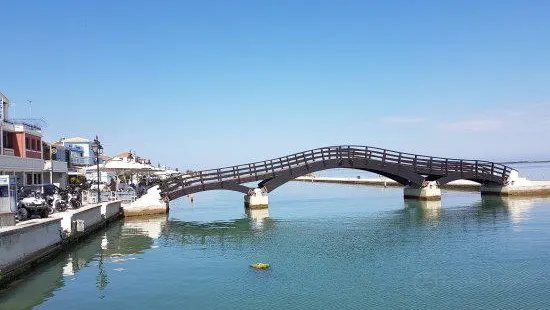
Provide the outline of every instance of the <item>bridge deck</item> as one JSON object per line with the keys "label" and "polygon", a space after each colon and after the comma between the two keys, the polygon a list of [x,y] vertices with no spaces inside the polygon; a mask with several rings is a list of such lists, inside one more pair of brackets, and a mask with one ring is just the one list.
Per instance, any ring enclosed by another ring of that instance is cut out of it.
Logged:
{"label": "bridge deck", "polygon": [[458,179],[468,179],[483,183],[504,184],[513,168],[497,163],[488,161],[456,159],[419,155],[365,146],[347,145],[319,148],[268,160],[241,165],[232,166],[195,172],[191,174],[170,179],[163,184],[162,189],[172,199],[188,194],[201,191],[216,189],[225,189],[246,192],[248,188],[239,184],[257,181],[261,181],[260,186],[264,186],[271,182],[274,186],[266,188],[271,191],[281,184],[306,173],[333,168],[351,168],[375,172],[393,179],[405,185],[421,185],[423,181],[431,181],[436,180],[443,184]]}

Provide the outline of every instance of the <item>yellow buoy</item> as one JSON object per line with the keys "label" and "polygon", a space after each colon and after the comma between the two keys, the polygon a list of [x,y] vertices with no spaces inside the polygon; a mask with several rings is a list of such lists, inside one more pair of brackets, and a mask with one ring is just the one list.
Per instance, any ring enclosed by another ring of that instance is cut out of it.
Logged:
{"label": "yellow buoy", "polygon": [[265,263],[258,263],[250,265],[250,267],[257,269],[267,269],[271,266],[269,264]]}

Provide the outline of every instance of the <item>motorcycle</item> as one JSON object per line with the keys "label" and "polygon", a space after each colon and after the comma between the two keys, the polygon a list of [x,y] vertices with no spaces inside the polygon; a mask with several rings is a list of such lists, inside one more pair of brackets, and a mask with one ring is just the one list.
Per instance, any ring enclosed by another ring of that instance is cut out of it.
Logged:
{"label": "motorcycle", "polygon": [[67,194],[67,200],[69,204],[73,209],[77,209],[81,207],[82,206],[81,197],[81,193],[78,189],[74,189],[76,190],[70,191]]}

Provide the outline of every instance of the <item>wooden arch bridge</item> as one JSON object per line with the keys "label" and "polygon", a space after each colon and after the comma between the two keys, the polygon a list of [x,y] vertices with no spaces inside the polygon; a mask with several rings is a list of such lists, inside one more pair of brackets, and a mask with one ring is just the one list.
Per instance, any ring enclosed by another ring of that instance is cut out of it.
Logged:
{"label": "wooden arch bridge", "polygon": [[240,165],[194,172],[191,174],[179,176],[166,180],[161,186],[161,191],[170,201],[185,195],[210,190],[230,190],[248,194],[254,189],[241,184],[258,181],[257,188],[262,188],[266,192],[270,192],[282,185],[300,176],[322,170],[337,168],[348,168],[372,172],[394,180],[405,186],[421,188],[428,181],[436,181],[439,186],[455,180],[464,179],[486,184],[504,185],[513,169],[508,166],[493,162],[477,160],[454,159],[412,154],[373,147],[352,145],[323,147],[269,160]]}

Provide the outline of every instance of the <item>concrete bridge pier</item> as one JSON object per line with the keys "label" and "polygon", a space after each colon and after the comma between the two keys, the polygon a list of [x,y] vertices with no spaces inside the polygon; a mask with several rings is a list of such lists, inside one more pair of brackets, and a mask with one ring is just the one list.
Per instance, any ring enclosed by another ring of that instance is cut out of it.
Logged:
{"label": "concrete bridge pier", "polygon": [[436,181],[424,181],[422,186],[412,185],[406,186],[404,189],[404,199],[414,199],[430,201],[437,200],[441,200],[441,191]]}
{"label": "concrete bridge pier", "polygon": [[492,184],[483,184],[480,189],[482,195],[509,196],[527,196],[543,194],[543,195],[548,193],[547,187],[546,187],[544,182],[531,181],[525,178],[519,176],[518,171],[512,170],[506,181],[504,185]]}
{"label": "concrete bridge pier", "polygon": [[259,188],[255,188],[257,189],[250,190],[248,194],[244,196],[244,203],[246,208],[255,209],[269,208],[268,207],[268,197],[267,192],[263,189]]}

